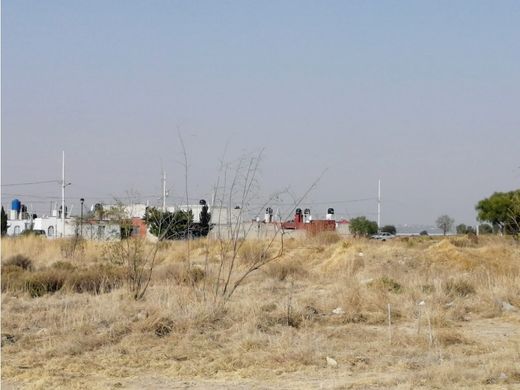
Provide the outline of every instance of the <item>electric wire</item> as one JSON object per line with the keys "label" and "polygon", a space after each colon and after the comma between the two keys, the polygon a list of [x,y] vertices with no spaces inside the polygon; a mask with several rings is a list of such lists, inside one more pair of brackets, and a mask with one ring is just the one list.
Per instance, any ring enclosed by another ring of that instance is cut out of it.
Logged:
{"label": "electric wire", "polygon": [[48,183],[61,183],[61,180],[48,180],[44,181],[26,182],[21,183],[17,183],[1,184],[2,188],[3,187],[24,186],[29,185],[50,184]]}

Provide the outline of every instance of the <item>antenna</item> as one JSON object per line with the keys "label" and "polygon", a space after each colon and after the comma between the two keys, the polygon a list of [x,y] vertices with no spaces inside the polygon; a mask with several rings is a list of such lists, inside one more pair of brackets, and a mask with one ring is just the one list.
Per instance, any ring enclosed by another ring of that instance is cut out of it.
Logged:
{"label": "antenna", "polygon": [[378,182],[378,202],[377,217],[377,221],[378,229],[381,229],[381,179],[379,179]]}

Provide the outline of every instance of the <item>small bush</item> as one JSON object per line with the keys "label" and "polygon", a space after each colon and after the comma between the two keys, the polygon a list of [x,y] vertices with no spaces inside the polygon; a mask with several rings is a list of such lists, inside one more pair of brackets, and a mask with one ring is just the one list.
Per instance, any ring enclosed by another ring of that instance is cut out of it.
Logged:
{"label": "small bush", "polygon": [[79,270],[71,264],[67,262],[57,262],[52,265],[52,267],[38,271],[30,272],[15,265],[2,266],[2,291],[26,291],[33,297],[39,297],[49,293],[53,293],[58,291],[65,287],[74,292],[80,293],[84,292],[99,293],[108,292],[115,288],[122,286],[126,276],[123,270],[117,267],[107,266],[95,267],[87,269]]}
{"label": "small bush", "polygon": [[174,327],[174,323],[171,319],[164,317],[165,318],[160,318],[154,325],[154,332],[157,337],[164,337],[169,335],[172,331]]}
{"label": "small bush", "polygon": [[65,285],[74,292],[81,293],[87,292],[96,294],[109,292],[114,289],[122,286],[125,276],[123,271],[119,268],[107,266],[103,266],[99,267],[94,267],[69,274]]}
{"label": "small bush", "polygon": [[39,297],[44,295],[47,293],[53,293],[59,291],[64,285],[66,278],[66,272],[53,270],[46,270],[28,274],[27,274],[24,281],[25,290],[33,297]]}
{"label": "small bush", "polygon": [[3,266],[15,266],[20,268],[24,270],[29,270],[30,272],[33,268],[33,265],[31,259],[30,259],[26,256],[20,254],[9,257],[4,263]]}

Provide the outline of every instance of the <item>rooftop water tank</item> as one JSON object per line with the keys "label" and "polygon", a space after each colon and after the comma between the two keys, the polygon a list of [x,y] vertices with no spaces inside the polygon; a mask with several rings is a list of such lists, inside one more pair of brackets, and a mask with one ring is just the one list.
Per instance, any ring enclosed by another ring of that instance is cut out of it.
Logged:
{"label": "rooftop water tank", "polygon": [[11,205],[11,210],[17,211],[18,213],[21,209],[21,202],[17,199],[13,199]]}

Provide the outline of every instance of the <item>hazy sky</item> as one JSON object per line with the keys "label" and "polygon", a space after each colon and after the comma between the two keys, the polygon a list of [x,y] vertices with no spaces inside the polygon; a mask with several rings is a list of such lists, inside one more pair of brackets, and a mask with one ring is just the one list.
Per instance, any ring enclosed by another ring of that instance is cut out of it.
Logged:
{"label": "hazy sky", "polygon": [[318,218],[331,205],[339,215],[351,217],[364,214],[375,220],[376,200],[352,202],[377,196],[377,179],[382,178],[383,223],[433,223],[440,214],[451,214],[457,222],[473,223],[475,202],[495,192],[520,188],[520,1],[510,1],[212,1],[41,1],[6,0],[2,1],[2,203],[8,208],[14,195],[40,211],[48,211],[50,201],[61,194],[57,184],[10,187],[4,184],[60,179],[62,149],[66,151],[69,200],[77,211],[80,196],[89,204],[133,191],[155,203],[161,194],[161,158],[167,174],[172,203],[185,192],[179,131],[184,138],[190,164],[189,190],[194,198],[209,197],[226,143],[228,159],[266,147],[259,177],[263,195],[287,186],[300,193],[327,167],[327,172],[309,199]]}

